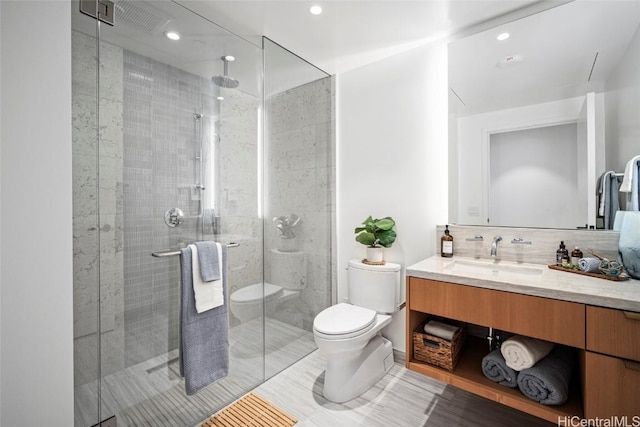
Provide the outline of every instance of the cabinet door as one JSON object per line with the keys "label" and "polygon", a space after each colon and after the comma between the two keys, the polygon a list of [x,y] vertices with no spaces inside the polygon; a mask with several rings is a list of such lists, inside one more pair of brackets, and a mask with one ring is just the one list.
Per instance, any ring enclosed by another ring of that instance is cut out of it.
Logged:
{"label": "cabinet door", "polygon": [[633,360],[640,361],[640,313],[628,312],[606,308],[587,306],[587,349],[593,351],[613,355],[624,358]]}
{"label": "cabinet door", "polygon": [[409,277],[410,309],[488,327],[584,349],[585,341],[585,306],[581,304],[494,290]]}
{"label": "cabinet door", "polygon": [[589,352],[586,352],[585,363],[584,405],[586,419],[619,417],[627,416],[627,422],[631,426],[635,416],[640,422],[640,363]]}

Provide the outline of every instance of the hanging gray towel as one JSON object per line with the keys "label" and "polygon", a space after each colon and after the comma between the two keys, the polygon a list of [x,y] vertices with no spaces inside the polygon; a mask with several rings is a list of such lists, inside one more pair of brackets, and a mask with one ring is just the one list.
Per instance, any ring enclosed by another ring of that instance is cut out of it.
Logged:
{"label": "hanging gray towel", "polygon": [[482,372],[487,378],[502,385],[513,388],[518,387],[517,380],[518,372],[507,366],[504,358],[501,353],[500,349],[496,349],[482,358]]}
{"label": "hanging gray towel", "polygon": [[197,248],[201,279],[205,282],[209,282],[217,280],[220,280],[220,271],[218,257],[218,252],[216,243],[211,241],[203,241],[194,243]]}
{"label": "hanging gray towel", "polygon": [[[188,248],[183,248],[181,252],[181,302],[180,325],[181,340],[179,349],[180,359],[180,371],[185,380],[186,395],[193,395],[228,374],[229,362],[228,303],[201,313],[196,312],[192,278],[192,251]],[[222,252],[222,276],[224,295],[227,295],[226,271],[226,251],[223,245]]]}
{"label": "hanging gray towel", "polygon": [[603,185],[607,190],[603,193],[604,201],[604,229],[613,229],[614,220],[616,212],[620,210],[619,195],[619,190],[623,177],[621,176],[616,176],[614,172],[608,172],[608,175],[604,175]]}
{"label": "hanging gray towel", "polygon": [[518,387],[525,396],[542,404],[549,405],[560,405],[567,401],[569,394],[569,387],[575,363],[573,351],[569,348],[558,345],[557,344],[550,354],[530,368],[521,370],[518,375],[517,379]]}

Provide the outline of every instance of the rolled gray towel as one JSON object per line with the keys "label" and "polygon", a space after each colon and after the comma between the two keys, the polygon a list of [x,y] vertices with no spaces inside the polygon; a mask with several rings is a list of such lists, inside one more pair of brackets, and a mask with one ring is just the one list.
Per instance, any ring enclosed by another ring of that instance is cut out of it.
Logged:
{"label": "rolled gray towel", "polygon": [[574,367],[574,355],[572,350],[564,346],[557,345],[549,355],[541,360],[533,367],[520,371],[517,380],[518,387],[523,394],[533,400],[546,405],[560,405],[566,402],[569,396],[569,386]]}
{"label": "rolled gray towel", "polygon": [[508,367],[502,354],[501,353],[500,349],[496,349],[482,358],[482,372],[487,378],[502,385],[513,388],[518,386],[517,380],[518,372]]}
{"label": "rolled gray towel", "polygon": [[600,260],[596,258],[581,258],[578,262],[578,266],[581,271],[592,273],[600,273],[599,268],[600,264]]}

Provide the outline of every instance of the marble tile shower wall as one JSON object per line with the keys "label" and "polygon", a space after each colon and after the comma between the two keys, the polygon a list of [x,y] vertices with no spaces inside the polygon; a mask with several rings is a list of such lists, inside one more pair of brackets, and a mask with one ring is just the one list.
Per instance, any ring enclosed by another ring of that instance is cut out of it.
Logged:
{"label": "marble tile shower wall", "polygon": [[[333,78],[327,77],[270,97],[266,102],[267,142],[265,148],[267,160],[267,174],[265,222],[265,273],[267,282],[271,281],[271,249],[293,246],[304,253],[306,268],[306,283],[301,293],[300,299],[270,314],[282,321],[311,331],[315,315],[331,304],[331,283],[333,279],[332,244],[331,238],[332,220],[335,214],[335,150],[333,105],[334,101]],[[301,218],[299,225],[295,227],[296,237],[293,242],[283,241],[271,218],[294,213]]]}
{"label": "marble tile shower wall", "polygon": [[[238,89],[229,89],[221,88],[221,94],[225,99],[220,105],[220,113],[217,128],[219,136],[218,146],[219,160],[215,163],[220,172],[218,189],[220,217],[219,229],[221,241],[239,242],[241,246],[228,249],[228,284],[229,295],[241,287],[262,282],[263,272],[263,243],[262,222],[258,215],[258,114],[261,100]],[[237,325],[238,321],[232,316],[231,326]],[[205,226],[205,231],[210,231],[209,227]]]}
{"label": "marble tile shower wall", "polygon": [[[213,87],[210,81],[149,58],[125,50],[123,55],[124,67],[123,95],[124,103],[124,189],[123,194],[124,210],[124,318],[125,332],[124,349],[125,365],[130,366],[178,347],[179,331],[179,276],[178,258],[157,259],[151,256],[151,252],[185,245],[198,239],[199,192],[194,189],[199,180],[196,156],[199,144],[199,127],[202,123],[194,118],[195,112],[210,116],[214,115],[213,104],[202,100],[213,98]],[[182,209],[185,215],[184,223],[173,229],[164,223],[164,212],[175,207]]]}

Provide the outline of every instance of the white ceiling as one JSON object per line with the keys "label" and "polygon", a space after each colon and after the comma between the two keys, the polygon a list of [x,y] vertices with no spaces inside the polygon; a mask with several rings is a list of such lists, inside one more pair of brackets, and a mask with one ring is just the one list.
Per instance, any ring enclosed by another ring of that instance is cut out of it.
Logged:
{"label": "white ceiling", "polygon": [[[595,73],[595,81],[611,71],[613,62],[622,55],[620,48],[630,38],[637,24],[640,0],[578,0],[571,2],[564,0],[354,0],[225,1],[199,0],[116,0],[116,27],[102,26],[101,39],[206,78],[222,73],[221,55],[232,54],[238,59],[229,65],[229,74],[241,82],[239,90],[253,94],[259,93],[262,66],[261,39],[263,35],[330,74],[337,74],[411,48],[437,41],[457,40],[451,46],[450,84],[467,105],[467,114],[477,107],[475,99],[514,101],[519,82],[530,80],[545,82],[542,87],[564,87],[565,98],[576,89],[567,90],[570,83],[583,80],[585,69],[591,66],[596,51],[600,52]],[[513,32],[513,37],[497,48],[493,31],[483,31],[498,26],[509,30],[526,15],[534,23]],[[73,28],[91,35],[96,33],[94,21],[74,10]],[[525,62],[507,70],[499,70],[494,66],[500,57],[522,53]],[[269,74],[285,76],[287,85],[304,76],[301,68],[291,67],[290,61],[281,67],[285,71]],[[178,43],[168,41],[162,34],[167,29],[178,29],[184,36]],[[321,4],[325,10],[321,16],[312,16],[307,9],[313,4]],[[185,7],[216,23],[218,27],[189,12]],[[269,55],[275,68],[278,56],[274,51]],[[529,72],[523,76],[516,73],[516,69]],[[588,5],[589,13],[578,10]],[[544,79],[559,78],[560,83]],[[148,21],[158,24],[144,27]],[[548,15],[556,16],[550,22]]]}
{"label": "white ceiling", "polygon": [[[578,0],[571,3],[493,28],[456,41],[449,45],[449,85],[458,97],[450,96],[450,108],[460,115],[465,115],[551,101],[579,96],[591,91],[602,91],[623,57],[640,23],[640,1],[607,1]],[[514,61],[506,66],[500,64],[501,58],[521,56],[522,62]],[[510,38],[501,42],[496,40],[497,35],[504,32],[510,33]]]}
{"label": "white ceiling", "polygon": [[[257,44],[263,35],[327,72],[335,74],[372,62],[413,47],[444,39],[453,34],[505,15],[504,19],[509,19],[521,9],[547,7],[564,1],[512,0],[359,0],[351,1],[333,0],[245,1],[241,0],[227,1],[176,0],[181,4],[236,34]],[[314,4],[322,5],[324,11],[320,16],[313,16],[307,10]]]}

